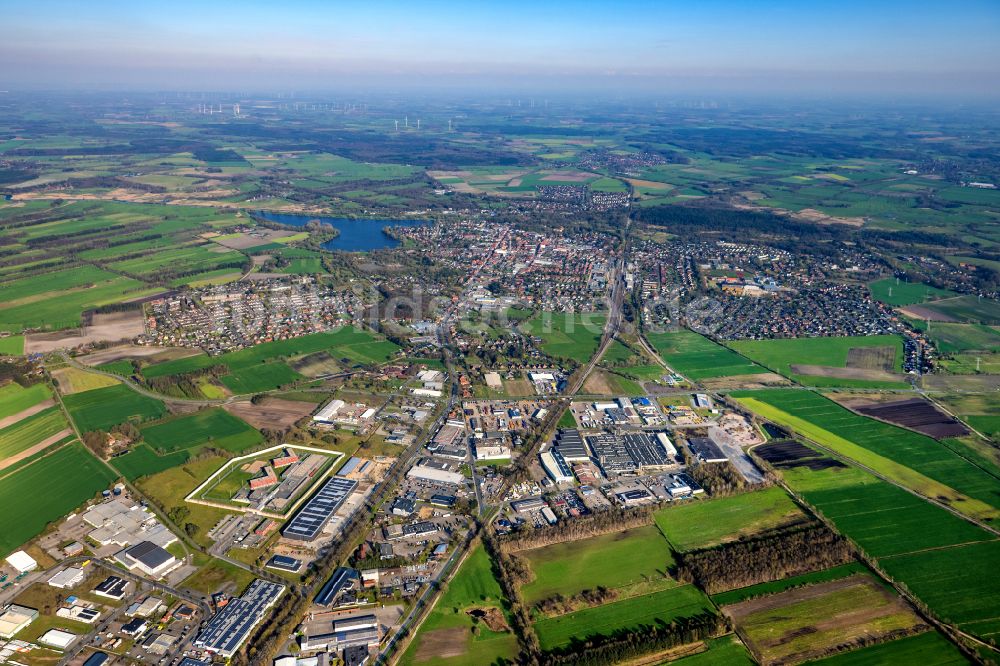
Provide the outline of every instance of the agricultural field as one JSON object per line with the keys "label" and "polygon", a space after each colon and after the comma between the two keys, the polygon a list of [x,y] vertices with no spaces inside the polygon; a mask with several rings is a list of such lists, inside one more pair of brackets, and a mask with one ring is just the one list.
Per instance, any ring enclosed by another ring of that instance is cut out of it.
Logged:
{"label": "agricultural field", "polygon": [[877,560],[879,566],[897,582],[903,584],[937,615],[957,623],[968,632],[986,638],[997,636],[1000,628],[995,612],[1000,592],[990,572],[1000,551],[1000,541],[992,534],[908,492],[852,467],[828,468],[816,471],[802,467],[781,472],[787,484],[835,525],[836,529]]}
{"label": "agricultural field", "polygon": [[219,408],[208,408],[193,414],[171,418],[160,422],[146,425],[140,428],[145,443],[155,450],[170,453],[185,449],[191,450],[206,445],[238,453],[263,442],[261,434],[243,421]]}
{"label": "agricultural field", "polygon": [[992,521],[1000,517],[999,479],[957,455],[948,447],[926,436],[856,414],[813,392],[784,389],[776,389],[752,392],[735,392],[731,395],[759,415],[790,428],[821,445],[872,469],[901,484],[927,497],[933,497],[949,503],[957,510],[973,517]]}
{"label": "agricultural field", "polygon": [[995,352],[1000,352],[1000,332],[994,328],[983,324],[971,324],[940,322],[935,322],[929,326],[925,320],[911,318],[910,323],[913,328],[926,334],[941,354],[953,354],[972,351]]}
{"label": "agricultural field", "polygon": [[9,336],[0,337],[0,355],[24,355],[24,335],[7,335]]}
{"label": "agricultural field", "polygon": [[0,387],[0,419],[5,419],[52,398],[52,394],[47,385],[43,383],[38,383],[25,388],[15,382],[10,382]]}
{"label": "agricultural field", "polygon": [[859,562],[846,564],[768,582],[710,595],[713,602],[722,607],[804,586],[837,580],[857,574],[868,573],[867,567]]}
{"label": "agricultural field", "polygon": [[903,346],[901,337],[891,335],[880,336],[744,340],[730,342],[729,346],[767,368],[804,385],[822,387],[841,387],[906,388],[908,384],[902,369]]}
{"label": "agricultural field", "polygon": [[742,642],[734,634],[704,641],[705,650],[668,662],[681,666],[715,666],[722,663],[728,666],[752,666],[756,663],[751,658]]}
{"label": "agricultural field", "polygon": [[112,458],[109,463],[126,478],[133,481],[146,476],[150,476],[184,464],[190,457],[189,451],[184,449],[162,456],[153,451],[146,443],[141,443],[132,447],[128,453]]}
{"label": "agricultural field", "polygon": [[212,543],[206,533],[223,517],[232,513],[219,508],[185,502],[184,498],[195,488],[215,471],[227,462],[226,458],[219,456],[208,456],[195,460],[190,460],[158,472],[145,475],[137,483],[139,489],[157,505],[167,512],[176,507],[183,507],[189,512],[184,521],[196,525],[198,529],[193,538],[200,546],[207,547]]}
{"label": "agricultural field", "polygon": [[914,310],[918,313],[928,312],[929,316],[913,317],[950,322],[981,323],[995,325],[1000,324],[1000,302],[987,298],[977,298],[976,296],[966,295],[941,300],[928,304],[923,304]]}
{"label": "agricultural field", "polygon": [[495,663],[500,659],[514,660],[518,651],[517,641],[512,631],[494,631],[482,620],[475,620],[467,611],[495,609],[500,611],[506,624],[506,614],[509,604],[495,579],[491,561],[483,546],[479,545],[472,550],[446,588],[399,662],[405,665],[425,664],[429,666],[478,666]]}
{"label": "agricultural field", "polygon": [[228,374],[220,377],[219,381],[234,394],[250,394],[274,389],[295,382],[303,377],[285,363],[277,362],[263,364],[234,370]]}
{"label": "agricultural field", "polygon": [[754,492],[716,499],[693,501],[663,508],[656,512],[655,518],[657,526],[675,548],[682,551],[708,547],[775,528],[803,522],[808,518],[780,487],[772,487]]}
{"label": "agricultural field", "polygon": [[954,292],[937,288],[920,283],[912,283],[899,281],[895,278],[886,278],[868,284],[869,291],[875,299],[891,306],[905,306],[955,296]]}
{"label": "agricultural field", "polygon": [[66,366],[52,371],[52,375],[60,393],[65,396],[80,392],[84,392],[121,384],[118,379],[72,366]]}
{"label": "agricultural field", "polygon": [[96,430],[106,430],[113,426],[130,421],[138,423],[159,418],[168,413],[162,401],[138,393],[123,384],[117,384],[112,386],[71,394],[64,397],[63,402],[81,433]]}
{"label": "agricultural field", "polygon": [[[5,508],[0,514],[0,556],[5,557],[22,544],[42,532],[48,523],[59,519],[110,485],[117,477],[79,443],[72,443],[0,479],[0,505]],[[48,488],[50,492],[39,492]]]}
{"label": "agricultural field", "polygon": [[71,433],[62,412],[58,407],[52,406],[38,412],[0,429],[0,462],[4,461],[29,451],[44,447]]}
{"label": "agricultural field", "polygon": [[541,312],[520,326],[526,334],[541,339],[540,351],[554,358],[571,360],[579,364],[586,363],[598,349],[607,317],[600,313],[569,313]]}
{"label": "agricultural field", "polygon": [[925,624],[902,599],[868,574],[856,574],[849,577],[790,590],[724,607],[722,611],[731,617],[748,646],[761,663],[797,663],[807,659],[823,656],[847,644],[890,636],[895,632],[911,631]]}
{"label": "agricultural field", "polygon": [[1000,560],[1000,540],[957,545],[953,547],[901,555],[880,559],[880,566],[893,578],[904,583],[909,590],[923,601],[943,620],[985,640],[996,641],[1000,635],[1000,615],[996,612],[1000,605],[1000,581],[995,574],[996,563]]}
{"label": "agricultural field", "polygon": [[768,371],[747,359],[693,331],[683,330],[669,333],[652,333],[645,335],[650,343],[659,353],[667,365],[679,373],[695,381],[722,377],[761,374]]}
{"label": "agricultural field", "polygon": [[962,666],[970,663],[953,644],[935,630],[842,653],[809,663],[815,666],[891,666],[895,664],[913,664],[918,663],[924,666]]}
{"label": "agricultural field", "polygon": [[[399,347],[388,340],[381,340],[364,330],[346,326],[335,331],[311,334],[285,340],[263,343],[253,347],[212,357],[202,354],[153,364],[143,369],[143,376],[150,378],[186,373],[218,365],[224,365],[233,373],[281,359],[289,359],[323,351],[337,359],[352,364],[380,363],[389,360]],[[256,380],[250,372],[243,376],[249,383]],[[289,377],[286,371],[278,371],[285,377]],[[237,386],[241,376],[237,373]],[[264,383],[262,378],[255,383]]]}
{"label": "agricultural field", "polygon": [[621,532],[616,532],[591,538],[555,544],[517,553],[529,564],[535,579],[521,587],[521,592],[526,603],[531,604],[558,594],[568,597],[599,586],[617,590],[622,597],[635,588],[644,591],[677,585],[667,574],[667,569],[674,564],[669,546],[655,526],[650,525]]}
{"label": "agricultural field", "polygon": [[694,585],[684,585],[593,607],[536,621],[534,627],[542,649],[550,650],[567,646],[574,640],[584,640],[589,636],[610,634],[622,629],[661,622],[668,623],[672,620],[705,612],[714,612],[714,607],[708,598]]}
{"label": "agricultural field", "polygon": [[987,437],[995,439],[1000,436],[1000,395],[992,393],[974,395],[966,394],[951,394],[939,396],[935,398],[953,413]]}

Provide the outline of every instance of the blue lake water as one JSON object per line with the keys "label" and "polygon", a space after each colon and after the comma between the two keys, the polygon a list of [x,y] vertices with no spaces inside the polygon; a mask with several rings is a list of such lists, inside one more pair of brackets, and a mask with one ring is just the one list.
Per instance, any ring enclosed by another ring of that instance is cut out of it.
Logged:
{"label": "blue lake water", "polygon": [[272,222],[290,226],[305,227],[309,221],[315,220],[332,225],[339,231],[339,236],[323,244],[323,248],[332,251],[360,252],[397,247],[401,242],[384,233],[383,227],[416,227],[429,225],[433,223],[427,220],[363,219],[354,219],[257,211],[256,216]]}

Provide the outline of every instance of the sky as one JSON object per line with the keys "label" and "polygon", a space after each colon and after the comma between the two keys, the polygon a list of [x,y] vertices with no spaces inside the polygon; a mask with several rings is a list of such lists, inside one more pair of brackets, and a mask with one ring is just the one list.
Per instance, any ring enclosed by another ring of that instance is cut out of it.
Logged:
{"label": "sky", "polygon": [[2,0],[4,26],[0,49],[0,89],[321,90],[349,86],[375,88],[447,87],[491,90],[694,92],[700,91],[846,93],[1000,96],[1000,0],[971,1],[789,0],[621,0],[617,2],[489,0],[455,2],[370,0],[363,2],[292,0],[270,1],[110,0]]}

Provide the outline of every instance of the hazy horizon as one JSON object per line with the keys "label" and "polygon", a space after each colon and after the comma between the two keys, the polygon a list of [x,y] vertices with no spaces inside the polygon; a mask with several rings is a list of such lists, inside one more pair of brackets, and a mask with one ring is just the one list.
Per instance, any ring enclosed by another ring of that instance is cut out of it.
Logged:
{"label": "hazy horizon", "polygon": [[327,90],[346,86],[373,89],[513,90],[554,94],[592,91],[613,94],[762,94],[990,98],[1000,94],[1000,4],[993,2],[878,2],[801,3],[784,0],[756,3],[710,0],[690,7],[678,2],[552,2],[539,6],[520,1],[485,7],[448,3],[381,3],[376,7],[340,6],[303,0],[276,6],[263,2],[173,3],[140,4],[115,1],[87,6],[69,2],[30,3],[18,0],[7,3],[5,41],[0,46],[0,90],[84,89],[191,90]]}

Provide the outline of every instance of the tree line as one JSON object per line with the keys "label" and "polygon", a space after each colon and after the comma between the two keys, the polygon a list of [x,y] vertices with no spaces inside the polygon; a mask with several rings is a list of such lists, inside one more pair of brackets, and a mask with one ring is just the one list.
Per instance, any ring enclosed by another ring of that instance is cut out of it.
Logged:
{"label": "tree line", "polygon": [[711,594],[790,577],[847,563],[854,559],[853,549],[847,541],[819,522],[803,527],[796,527],[773,531],[752,538],[678,554],[676,576],[681,582],[694,582]]}

